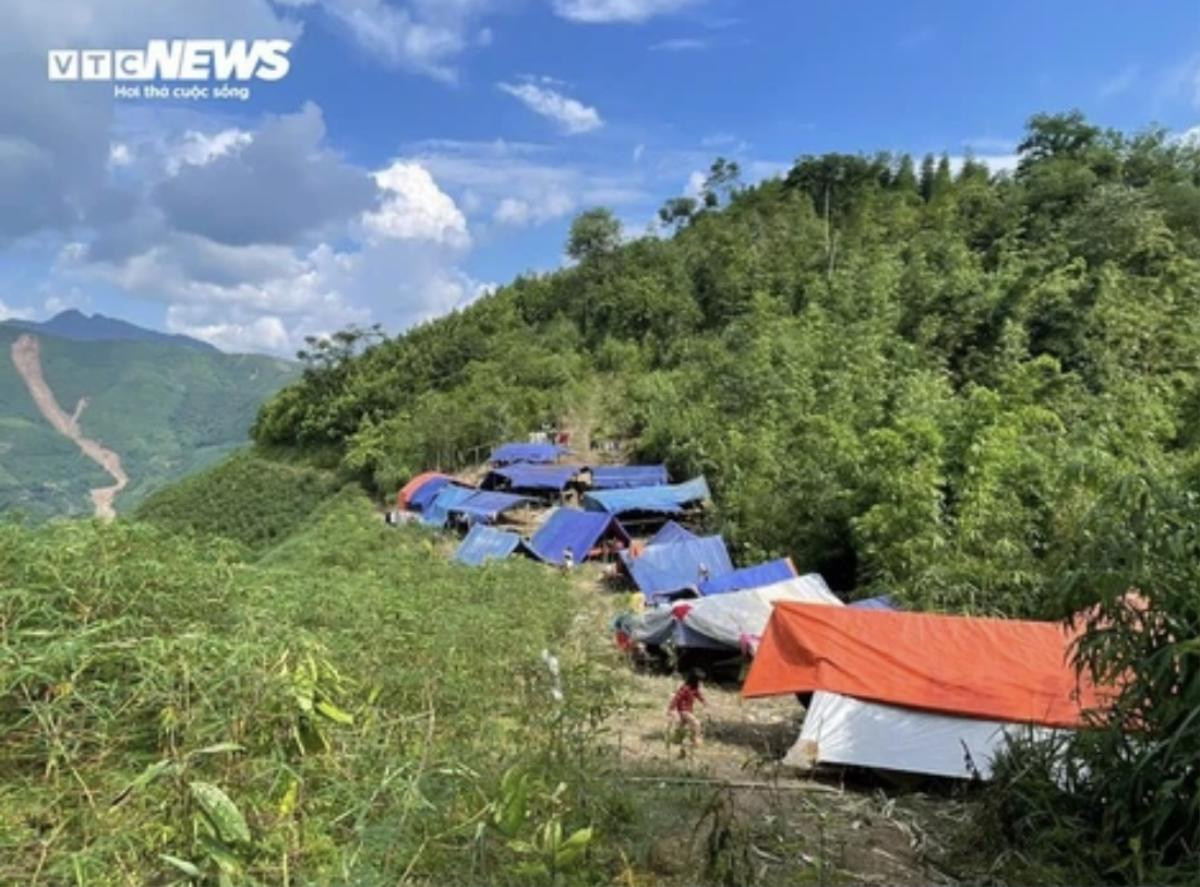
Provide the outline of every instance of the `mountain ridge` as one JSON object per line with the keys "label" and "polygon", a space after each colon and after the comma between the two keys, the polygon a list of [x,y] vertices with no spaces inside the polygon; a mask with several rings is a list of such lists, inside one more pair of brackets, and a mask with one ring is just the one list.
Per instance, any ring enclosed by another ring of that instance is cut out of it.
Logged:
{"label": "mountain ridge", "polygon": [[44,321],[12,320],[0,322],[0,326],[6,326],[41,335],[48,335],[75,341],[123,341],[152,342],[175,345],[213,352],[224,353],[214,345],[186,335],[160,332],[117,318],[98,313],[88,315],[76,309],[67,309]]}

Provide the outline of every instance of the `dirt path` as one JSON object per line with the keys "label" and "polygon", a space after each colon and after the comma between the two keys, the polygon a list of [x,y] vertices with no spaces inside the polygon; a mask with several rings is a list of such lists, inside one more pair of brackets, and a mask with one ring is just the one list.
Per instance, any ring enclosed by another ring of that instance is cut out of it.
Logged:
{"label": "dirt path", "polygon": [[68,415],[60,406],[43,376],[40,358],[39,340],[30,335],[22,335],[13,343],[11,351],[13,362],[43,417],[56,431],[75,442],[86,456],[97,464],[113,478],[114,485],[91,490],[95,516],[108,520],[115,518],[116,514],[113,503],[116,495],[128,485],[128,477],[122,468],[120,458],[116,453],[94,440],[83,436],[78,420],[87,404],[86,399],[81,398],[72,415]]}

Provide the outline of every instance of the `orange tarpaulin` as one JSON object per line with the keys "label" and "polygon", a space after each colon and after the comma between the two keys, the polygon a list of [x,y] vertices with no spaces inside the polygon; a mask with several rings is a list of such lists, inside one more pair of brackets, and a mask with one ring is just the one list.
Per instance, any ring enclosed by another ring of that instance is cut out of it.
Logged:
{"label": "orange tarpaulin", "polygon": [[397,499],[397,506],[400,508],[407,508],[412,495],[428,482],[436,478],[447,476],[437,471],[429,471],[420,474],[414,477],[399,491]]}
{"label": "orange tarpaulin", "polygon": [[1079,681],[1069,659],[1074,633],[1055,623],[951,616],[787,603],[777,603],[743,688],[744,696],[753,697],[825,690],[874,702],[968,717],[1066,727],[1081,726],[1083,709],[1099,707],[1102,698],[1086,679]]}

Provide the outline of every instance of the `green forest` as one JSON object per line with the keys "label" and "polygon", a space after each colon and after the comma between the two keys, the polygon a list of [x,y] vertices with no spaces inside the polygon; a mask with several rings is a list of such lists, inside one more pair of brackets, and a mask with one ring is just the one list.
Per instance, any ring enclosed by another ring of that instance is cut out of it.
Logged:
{"label": "green forest", "polygon": [[[521,277],[464,309],[394,337],[350,328],[303,351],[304,375],[263,406],[254,425],[255,449],[148,498],[130,521],[0,528],[0,880],[124,884],[161,872],[159,883],[827,884],[850,880],[825,861],[825,832],[792,829],[778,809],[745,823],[703,789],[624,782],[605,732],[621,693],[623,665],[595,642],[608,606],[551,572],[521,560],[472,571],[447,563],[448,540],[421,530],[387,528],[371,510],[420,470],[468,467],[487,446],[557,426],[623,444],[632,460],[664,461],[678,480],[703,472],[714,490],[709,520],[741,562],[788,555],[849,599],[885,593],[921,610],[1084,622],[1076,666],[1121,691],[1088,731],[1010,746],[990,783],[939,800],[967,813],[943,820],[938,869],[968,883],[1194,883],[1200,875],[1200,592],[1200,147],[1156,129],[1121,134],[1070,113],[1031,117],[1014,170],[995,171],[974,160],[882,154],[801,156],[783,177],[746,185],[735,162],[717,159],[700,195],[663,204],[658,235],[630,237],[606,208],[585,211],[571,226],[565,269]],[[562,661],[567,700],[555,707],[538,651],[553,643]],[[661,865],[660,847],[701,836],[704,850],[681,867]]]}

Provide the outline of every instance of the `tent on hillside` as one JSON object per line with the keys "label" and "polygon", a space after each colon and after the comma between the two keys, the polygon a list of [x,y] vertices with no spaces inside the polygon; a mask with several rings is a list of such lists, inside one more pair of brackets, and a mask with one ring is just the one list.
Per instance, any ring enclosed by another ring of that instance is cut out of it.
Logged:
{"label": "tent on hillside", "polygon": [[676,632],[675,643],[679,647],[696,646],[754,650],[765,630],[775,604],[781,601],[827,605],[840,607],[844,604],[829,588],[822,576],[813,572],[804,576],[794,576],[772,584],[702,598],[676,607],[677,625],[688,632]]}
{"label": "tent on hillside", "polygon": [[661,514],[680,514],[686,507],[700,504],[710,498],[711,493],[704,477],[699,477],[682,484],[607,490],[588,492],[583,498],[584,507],[588,510],[600,511],[618,515],[637,512]]}
{"label": "tent on hillside", "polygon": [[697,535],[674,521],[669,521],[645,544],[649,546],[698,539]]}
{"label": "tent on hillside", "polygon": [[585,467],[577,465],[538,465],[526,463],[518,463],[493,469],[486,477],[482,486],[486,489],[501,489],[532,492],[555,492],[562,493]]}
{"label": "tent on hillside", "polygon": [[448,510],[451,516],[462,520],[469,524],[483,523],[488,524],[493,523],[506,511],[522,506],[530,501],[527,497],[500,492],[476,491],[471,495],[451,506]]}
{"label": "tent on hillside", "polygon": [[730,573],[734,569],[723,539],[718,534],[669,544],[648,546],[635,557],[629,552],[621,552],[621,561],[636,586],[645,596],[647,601],[684,595],[695,595],[699,585],[707,579]]}
{"label": "tent on hillside", "polygon": [[604,465],[591,468],[591,487],[596,490],[619,489],[667,485],[668,475],[665,465]]}
{"label": "tent on hillside", "polygon": [[397,499],[397,507],[403,509],[422,510],[437,494],[440,490],[451,482],[451,478],[439,472],[430,471],[418,475],[409,480],[399,492]]}
{"label": "tent on hillside", "polygon": [[586,560],[599,543],[606,539],[613,539],[625,547],[630,543],[630,537],[618,520],[611,515],[563,507],[555,510],[546,518],[527,545],[535,557],[544,562],[561,565],[564,561],[565,552],[569,548],[576,564]]}
{"label": "tent on hillside", "polygon": [[475,490],[457,485],[451,484],[442,487],[430,502],[423,507],[421,515],[423,523],[433,526],[444,527],[449,519],[450,509],[475,494]]}
{"label": "tent on hillside", "polygon": [[492,451],[488,461],[494,466],[500,466],[518,463],[548,464],[556,462],[559,457],[567,452],[565,448],[549,443],[524,443],[514,442],[500,445]]}
{"label": "tent on hillside", "polygon": [[507,558],[522,545],[522,538],[517,534],[476,523],[456,550],[455,560],[473,566],[479,566],[490,560],[502,560]]}
{"label": "tent on hillside", "polygon": [[1075,635],[1058,623],[1024,621],[783,603],[776,607],[742,692],[749,697],[827,690],[874,702],[957,716],[1074,728],[1083,724],[1083,711],[1101,704],[1101,696],[1089,681],[1077,678],[1068,653]]}
{"label": "tent on hillside", "polygon": [[770,585],[796,577],[798,573],[790,559],[784,558],[748,567],[741,568],[720,576],[714,577],[700,584],[699,593],[703,596],[718,595]]}

